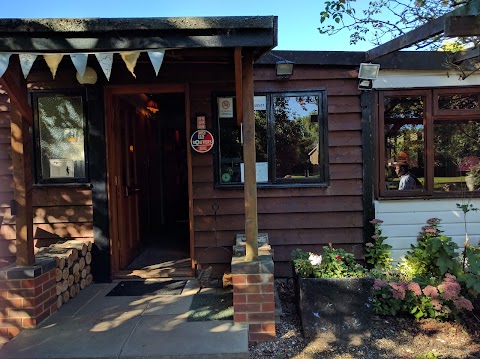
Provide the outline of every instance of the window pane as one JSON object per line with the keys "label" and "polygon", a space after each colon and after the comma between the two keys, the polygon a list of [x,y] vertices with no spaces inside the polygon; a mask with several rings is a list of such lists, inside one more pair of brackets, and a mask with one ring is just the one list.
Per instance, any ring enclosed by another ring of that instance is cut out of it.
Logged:
{"label": "window pane", "polygon": [[456,94],[454,95],[442,95],[438,96],[438,108],[441,110],[449,110],[470,109],[479,109],[478,95],[466,94]]}
{"label": "window pane", "polygon": [[385,97],[384,110],[385,168],[385,182],[386,190],[415,190],[422,189],[424,185],[425,173],[424,138],[424,128],[423,124],[424,102],[421,96],[414,97]]}
{"label": "window pane", "polygon": [[434,170],[434,187],[435,191],[469,191],[478,190],[480,183],[480,139],[479,135],[480,131],[480,121],[469,121],[449,120],[447,121],[436,121],[434,124],[435,165]]}
{"label": "window pane", "polygon": [[[243,183],[243,148],[241,143],[240,128],[236,123],[236,118],[218,118],[220,139],[219,137],[220,161],[220,184]],[[254,112],[255,120],[255,133],[257,172],[257,182],[268,182],[268,154],[267,131],[267,110],[257,110]]]}
{"label": "window pane", "polygon": [[296,96],[274,97],[273,100],[275,121],[274,128],[275,134],[276,178],[289,181],[319,181],[319,129],[318,124],[319,100],[318,96],[307,95],[305,96]]}
{"label": "window pane", "polygon": [[40,159],[41,171],[43,179],[56,178],[86,178],[85,163],[84,113],[83,108],[82,97],[78,96],[66,97],[60,96],[54,96],[38,97],[38,103],[40,150]]}

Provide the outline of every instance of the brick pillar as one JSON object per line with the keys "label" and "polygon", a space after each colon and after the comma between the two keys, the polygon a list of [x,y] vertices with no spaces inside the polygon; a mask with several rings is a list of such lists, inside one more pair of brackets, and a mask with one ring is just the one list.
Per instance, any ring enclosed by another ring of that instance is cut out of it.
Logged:
{"label": "brick pillar", "polygon": [[54,259],[42,259],[37,260],[35,266],[18,266],[14,264],[1,268],[0,273],[0,336],[10,339],[15,336],[24,328],[33,328],[57,310],[56,298],[56,286],[55,271],[56,263]]}
{"label": "brick pillar", "polygon": [[234,323],[243,322],[248,323],[249,329],[249,341],[272,341],[276,339],[275,324],[274,267],[273,260],[271,255],[260,255],[258,261],[245,262],[245,256],[233,257],[232,262],[233,297],[234,313]]}

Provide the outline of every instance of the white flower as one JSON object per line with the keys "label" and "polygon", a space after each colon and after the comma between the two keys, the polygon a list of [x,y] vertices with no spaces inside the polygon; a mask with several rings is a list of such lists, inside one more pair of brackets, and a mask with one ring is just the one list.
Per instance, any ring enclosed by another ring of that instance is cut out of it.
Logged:
{"label": "white flower", "polygon": [[322,256],[320,255],[316,255],[312,253],[311,252],[309,257],[310,258],[308,258],[312,265],[320,265],[322,261]]}

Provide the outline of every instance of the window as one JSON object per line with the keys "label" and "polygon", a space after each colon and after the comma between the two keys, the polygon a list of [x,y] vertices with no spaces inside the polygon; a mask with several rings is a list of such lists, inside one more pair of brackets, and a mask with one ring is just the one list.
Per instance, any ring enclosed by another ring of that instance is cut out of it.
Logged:
{"label": "window", "polygon": [[87,182],[86,156],[86,135],[85,102],[83,96],[77,93],[69,94],[45,92],[33,92],[34,124],[36,183],[54,183]]}
{"label": "window", "polygon": [[[321,91],[310,92],[259,94],[255,96],[255,110],[254,114],[256,138],[256,171],[258,184],[317,184],[326,182],[325,143],[326,135],[325,94]],[[243,171],[243,154],[241,128],[236,122],[234,97],[217,97],[218,156],[218,172],[217,183],[221,186],[239,185],[244,182]],[[230,107],[234,110],[224,110]]]}
{"label": "window", "polygon": [[458,195],[466,191],[474,192],[480,190],[480,114],[479,103],[480,89],[463,89],[452,89],[391,91],[380,93],[379,135],[380,139],[379,194],[383,196],[397,196],[434,195],[439,196]]}

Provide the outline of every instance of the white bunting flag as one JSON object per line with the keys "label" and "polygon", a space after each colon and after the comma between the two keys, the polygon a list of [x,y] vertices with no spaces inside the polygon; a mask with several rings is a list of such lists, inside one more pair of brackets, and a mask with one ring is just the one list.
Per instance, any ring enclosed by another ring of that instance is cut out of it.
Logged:
{"label": "white bunting flag", "polygon": [[52,74],[53,78],[54,80],[55,78],[58,66],[62,59],[64,55],[62,54],[43,54],[44,58]]}
{"label": "white bunting flag", "polygon": [[110,78],[112,68],[113,58],[114,53],[95,53],[95,55],[108,81]]}
{"label": "white bunting flag", "polygon": [[140,52],[122,52],[120,54],[126,65],[128,69],[132,74],[132,75],[136,78],[134,71],[137,61],[140,55]]}
{"label": "white bunting flag", "polygon": [[19,54],[19,58],[22,71],[23,74],[25,79],[26,79],[37,57],[37,54],[31,54],[26,53],[22,54]]}
{"label": "white bunting flag", "polygon": [[156,76],[158,76],[158,73],[161,66],[164,58],[165,50],[159,50],[155,51],[148,51],[148,55],[154,68]]}
{"label": "white bunting flag", "polygon": [[9,59],[11,55],[10,53],[0,53],[0,77],[2,77],[6,70],[7,70],[9,62]]}
{"label": "white bunting flag", "polygon": [[77,53],[79,54],[70,54],[70,57],[78,73],[83,77],[85,73],[86,65],[87,67],[88,54],[83,54]]}

